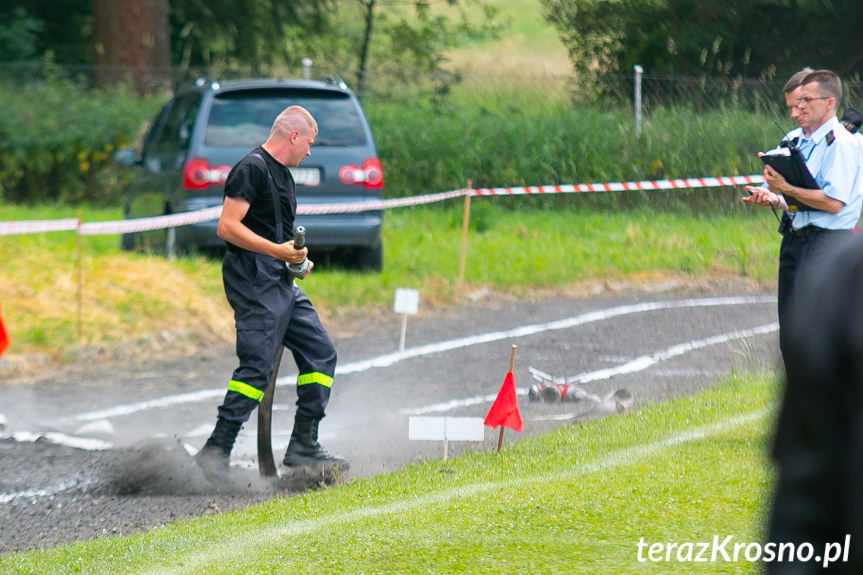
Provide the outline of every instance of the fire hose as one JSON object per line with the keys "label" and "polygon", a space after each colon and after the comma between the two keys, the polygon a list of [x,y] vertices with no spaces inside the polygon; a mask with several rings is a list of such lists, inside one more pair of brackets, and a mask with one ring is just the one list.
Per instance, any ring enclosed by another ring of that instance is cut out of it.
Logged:
{"label": "fire hose", "polygon": [[[258,407],[258,425],[257,448],[259,472],[262,477],[273,477],[277,475],[277,470],[272,450],[271,437],[272,409],[276,379],[285,347],[279,340],[272,369],[264,395]],[[300,264],[285,263],[290,275],[299,278],[305,274],[309,264],[307,258]],[[305,245],[305,230],[304,226],[298,226],[294,233],[294,247],[301,250]]]}

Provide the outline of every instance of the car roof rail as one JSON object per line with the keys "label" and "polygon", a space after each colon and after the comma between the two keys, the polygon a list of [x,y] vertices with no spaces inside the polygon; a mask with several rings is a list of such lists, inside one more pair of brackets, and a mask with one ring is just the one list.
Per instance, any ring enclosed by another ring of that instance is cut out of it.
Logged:
{"label": "car roof rail", "polygon": [[194,82],[195,86],[200,88],[207,87],[210,89],[215,90],[219,89],[220,85],[218,80],[214,77],[210,76],[202,76],[197,78]]}
{"label": "car roof rail", "polygon": [[329,84],[337,86],[343,89],[349,88],[342,78],[337,74],[333,73],[322,78],[322,81]]}

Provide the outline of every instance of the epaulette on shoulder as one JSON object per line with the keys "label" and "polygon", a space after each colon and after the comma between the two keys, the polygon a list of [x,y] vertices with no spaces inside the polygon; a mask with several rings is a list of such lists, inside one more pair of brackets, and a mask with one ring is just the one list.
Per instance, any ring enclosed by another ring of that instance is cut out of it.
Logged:
{"label": "epaulette on shoulder", "polygon": [[831,131],[826,134],[825,138],[828,146],[832,144],[834,142],[835,138],[833,131],[832,129]]}

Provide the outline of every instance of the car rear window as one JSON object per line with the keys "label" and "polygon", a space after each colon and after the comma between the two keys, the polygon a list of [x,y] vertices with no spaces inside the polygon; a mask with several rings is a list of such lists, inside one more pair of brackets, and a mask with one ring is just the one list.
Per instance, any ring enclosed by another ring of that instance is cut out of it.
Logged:
{"label": "car rear window", "polygon": [[215,147],[254,147],[266,141],[273,122],[280,112],[290,105],[298,105],[307,109],[316,119],[319,129],[315,146],[366,146],[366,136],[357,109],[349,95],[341,92],[310,90],[249,90],[224,93],[216,96],[210,111],[205,138],[205,145]]}

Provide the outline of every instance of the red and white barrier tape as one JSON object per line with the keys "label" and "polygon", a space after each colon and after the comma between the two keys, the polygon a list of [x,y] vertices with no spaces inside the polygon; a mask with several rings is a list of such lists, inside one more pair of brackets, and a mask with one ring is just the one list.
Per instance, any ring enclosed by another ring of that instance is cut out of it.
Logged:
{"label": "red and white barrier tape", "polygon": [[222,210],[222,205],[191,212],[185,212],[164,216],[105,222],[95,222],[82,224],[80,234],[85,235],[101,235],[137,232],[174,227],[218,219]]}
{"label": "red and white barrier tape", "polygon": [[0,221],[0,236],[11,235],[29,234],[46,232],[75,230],[78,226],[78,219],[68,218],[70,219],[43,220],[21,221]]}
{"label": "red and white barrier tape", "polygon": [[433,194],[374,201],[331,204],[310,204],[297,205],[297,215],[313,215],[337,213],[350,213],[379,210],[432,203],[463,196],[467,194],[468,190],[463,189]]}
{"label": "red and white barrier tape", "polygon": [[703,188],[752,184],[759,184],[763,182],[762,175],[754,175],[750,176],[714,177],[665,180],[564,185],[559,185],[505,188],[480,188],[470,190],[471,195],[478,196],[505,195],[550,194],[563,193],[603,192],[618,191],[649,191],[675,189]]}
{"label": "red and white barrier tape", "polygon": [[[330,204],[302,204],[297,207],[298,215],[314,215],[340,213],[354,213],[433,203],[467,195],[476,196],[547,194],[625,191],[646,191],[703,188],[763,183],[761,175],[695,178],[666,180],[563,185],[463,189],[427,195],[373,201]],[[82,223],[79,228],[77,219],[0,222],[0,236],[76,230],[82,235],[103,235],[128,233],[161,229],[215,220],[219,218],[223,206],[217,206],[197,211],[145,218],[105,222]]]}

